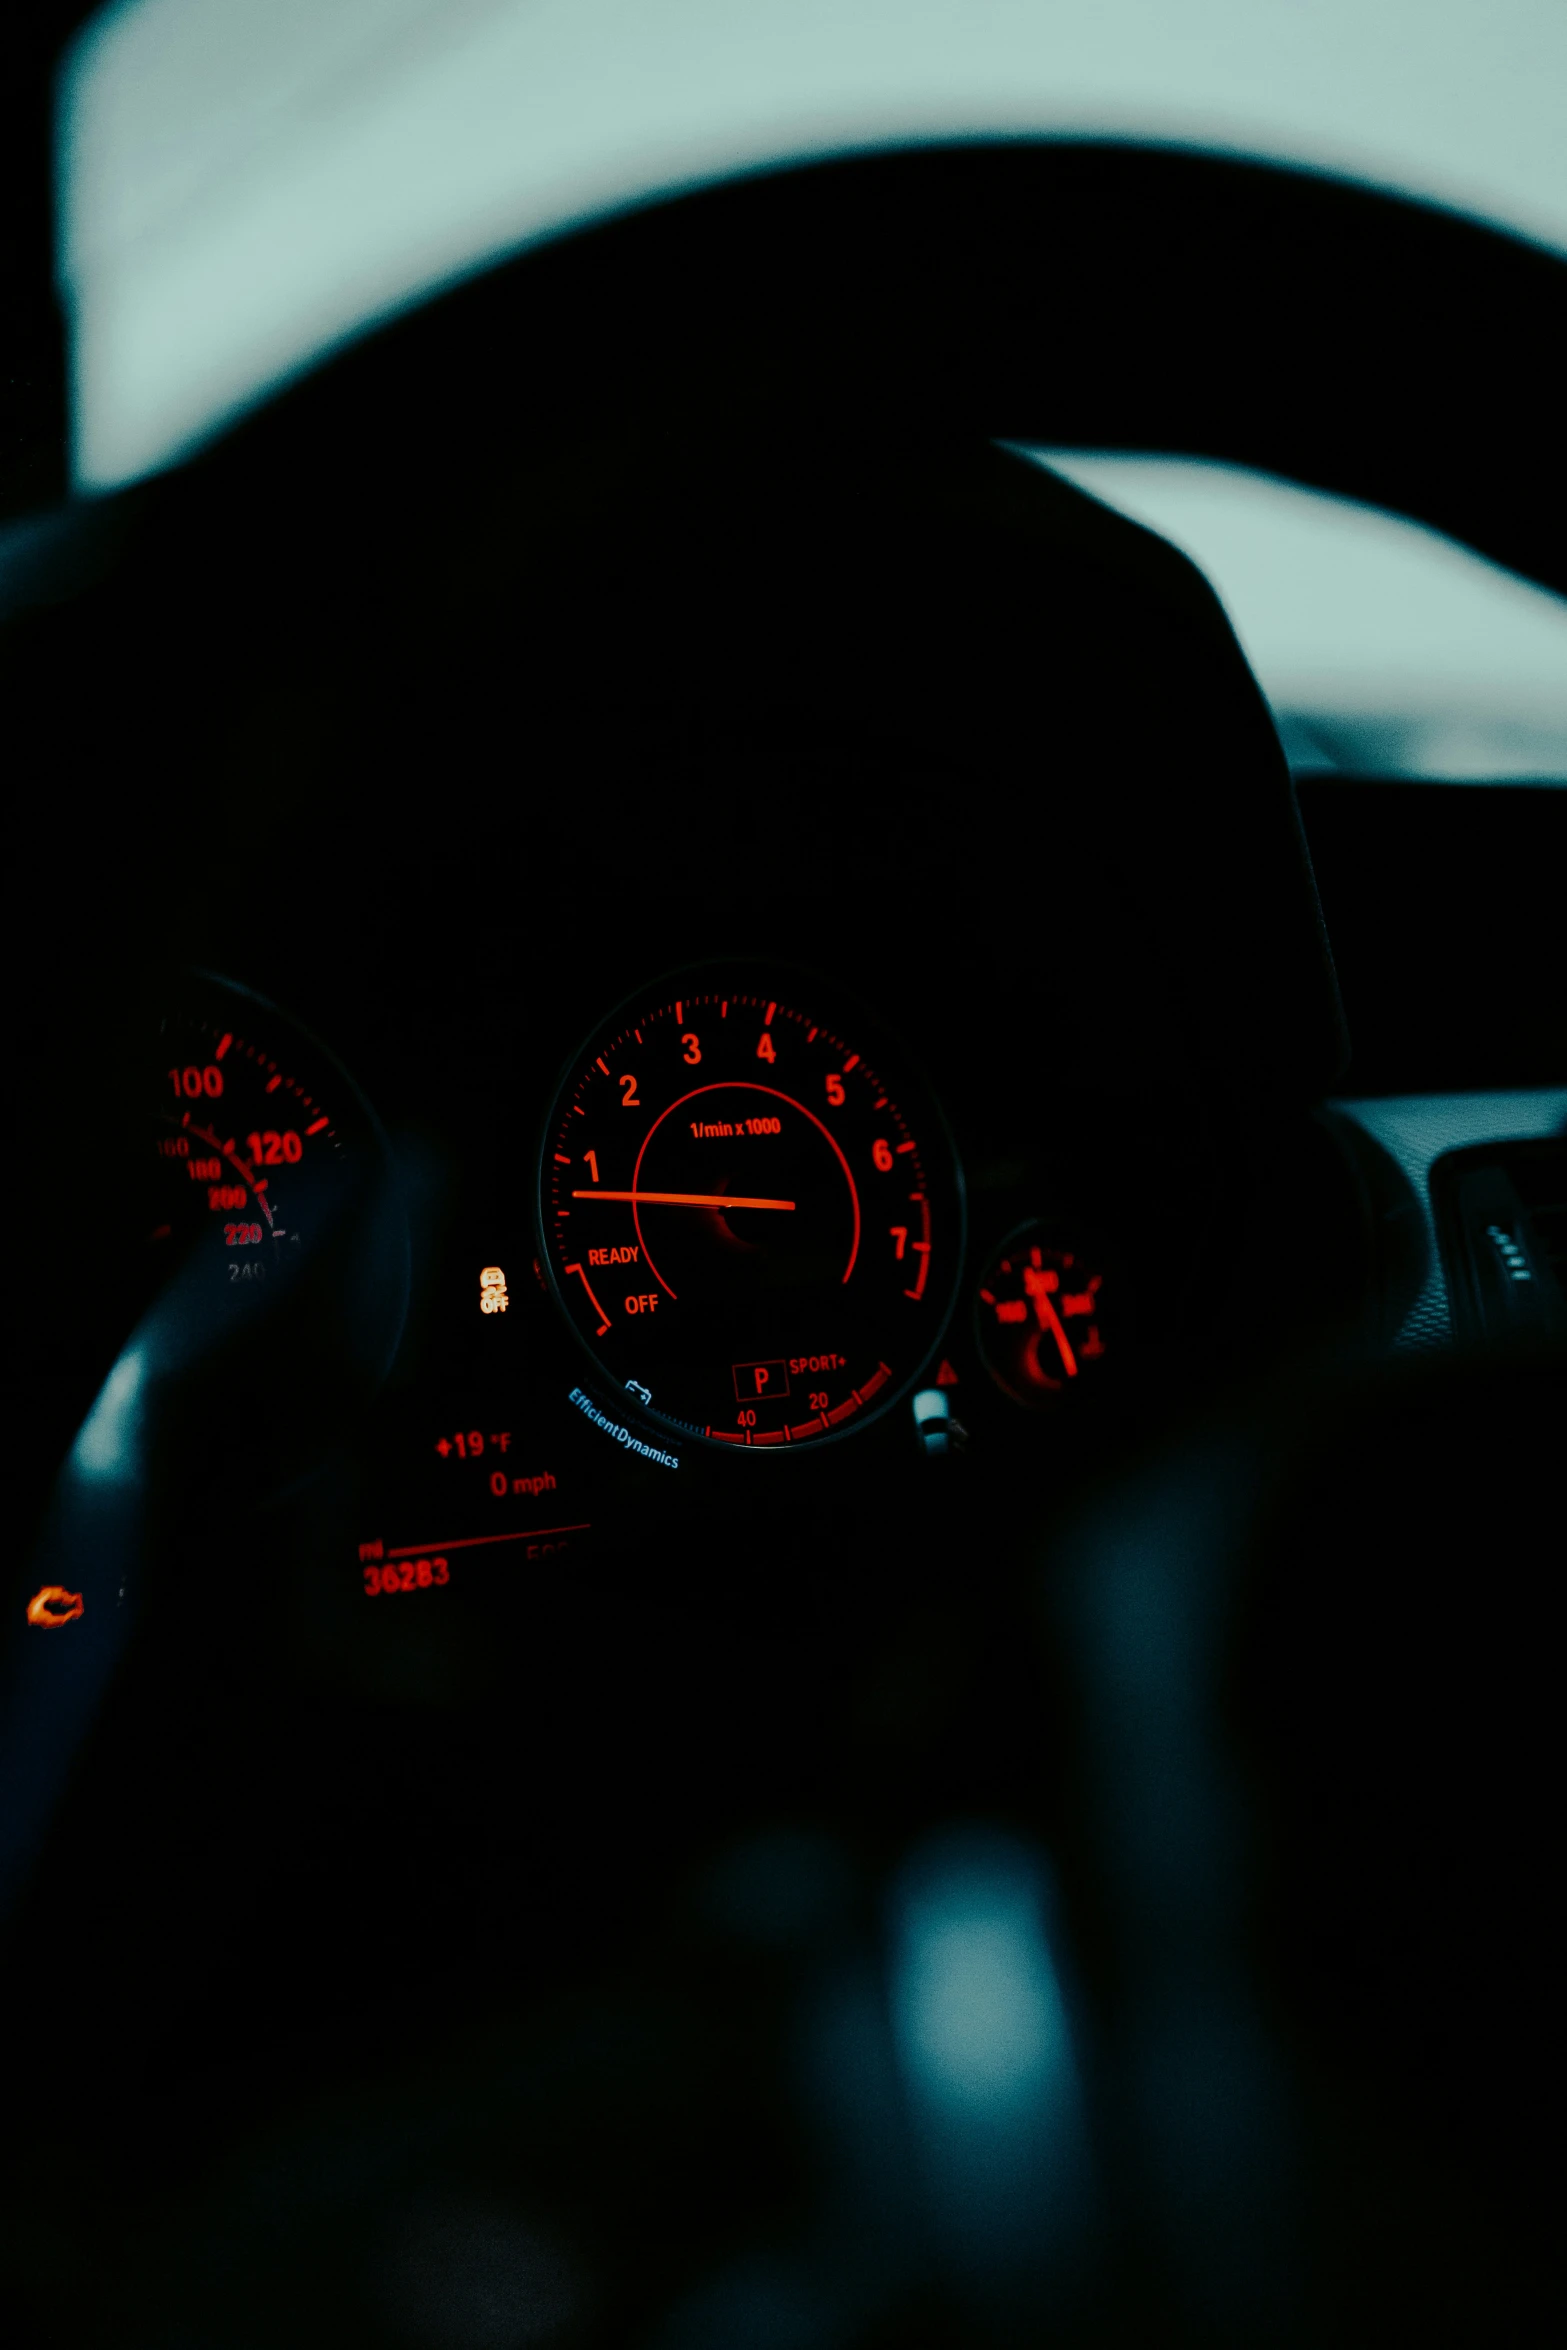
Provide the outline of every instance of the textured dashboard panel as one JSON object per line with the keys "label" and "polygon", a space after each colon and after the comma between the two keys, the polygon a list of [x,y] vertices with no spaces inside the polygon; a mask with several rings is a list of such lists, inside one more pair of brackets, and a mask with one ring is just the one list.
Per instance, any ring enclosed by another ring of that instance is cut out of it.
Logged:
{"label": "textured dashboard panel", "polygon": [[1397,1162],[1419,1202],[1427,1243],[1427,1277],[1392,1341],[1396,1351],[1432,1351],[1452,1345],[1451,1307],[1437,1243],[1430,1191],[1431,1164],[1445,1152],[1491,1142],[1549,1136],[1567,1129],[1567,1089],[1551,1088],[1463,1094],[1338,1101],[1331,1106],[1358,1125]]}

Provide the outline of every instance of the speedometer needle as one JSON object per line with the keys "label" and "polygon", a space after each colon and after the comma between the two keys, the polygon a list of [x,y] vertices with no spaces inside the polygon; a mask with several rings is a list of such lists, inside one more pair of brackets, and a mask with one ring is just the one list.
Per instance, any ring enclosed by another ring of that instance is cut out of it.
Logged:
{"label": "speedometer needle", "polygon": [[790,1200],[724,1195],[708,1195],[683,1192],[632,1190],[588,1189],[572,1191],[573,1198],[644,1204],[684,1205],[724,1210],[737,1208],[793,1211],[796,1203]]}

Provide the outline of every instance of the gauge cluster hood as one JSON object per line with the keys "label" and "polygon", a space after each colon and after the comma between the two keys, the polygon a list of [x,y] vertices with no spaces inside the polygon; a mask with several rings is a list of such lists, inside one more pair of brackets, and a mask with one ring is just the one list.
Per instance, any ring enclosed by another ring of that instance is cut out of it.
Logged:
{"label": "gauge cluster hood", "polygon": [[[264,796],[272,837],[299,844],[299,882],[348,919],[366,882],[426,859],[474,870],[476,918],[502,920],[566,878],[591,888],[582,944],[608,1001],[660,968],[684,912],[715,950],[820,964],[875,1002],[890,948],[928,937],[919,986],[940,1002],[947,908],[988,934],[998,990],[1024,990],[1091,1082],[1214,1080],[1242,1092],[1309,1096],[1333,1081],[1344,1049],[1332,973],[1283,756],[1263,702],[1212,590],[1176,550],[1019,457],[962,441],[881,446],[804,429],[758,464],[751,443],[663,429],[613,442],[544,441],[497,471],[488,453],[438,439],[396,494],[380,466],[356,473],[319,410],[302,437],[286,413],[189,470],[138,511],[127,556],[84,614],[101,692],[70,718],[72,765],[112,756],[103,730],[158,741],[164,782],[155,821],[193,909],[220,908],[225,951],[267,920],[270,862],[237,860],[202,815],[223,773]],[[387,461],[405,445],[407,386],[387,387],[376,436]],[[47,615],[12,634],[14,673],[46,674]],[[104,938],[118,931],[112,849],[83,884],[104,891]],[[987,1081],[982,1044],[968,1058],[974,1084]],[[453,792],[472,829],[442,819]],[[140,803],[115,820],[145,833]]]}

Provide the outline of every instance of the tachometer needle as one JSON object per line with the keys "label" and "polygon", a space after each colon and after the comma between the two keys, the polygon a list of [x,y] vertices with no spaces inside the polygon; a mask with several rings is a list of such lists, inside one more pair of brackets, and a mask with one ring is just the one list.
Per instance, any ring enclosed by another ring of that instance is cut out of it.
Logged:
{"label": "tachometer needle", "polygon": [[682,1205],[718,1209],[794,1210],[796,1203],[790,1200],[729,1195],[709,1195],[680,1192],[636,1190],[585,1189],[574,1190],[571,1196],[578,1199],[644,1204]]}

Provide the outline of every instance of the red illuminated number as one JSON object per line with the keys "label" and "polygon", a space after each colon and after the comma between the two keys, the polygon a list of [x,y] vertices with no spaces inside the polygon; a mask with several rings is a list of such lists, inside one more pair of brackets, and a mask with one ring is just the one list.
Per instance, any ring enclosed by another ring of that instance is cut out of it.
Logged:
{"label": "red illuminated number", "polygon": [[454,1440],[455,1448],[460,1458],[477,1457],[482,1454],[484,1447],[484,1439],[481,1432],[474,1430],[465,1435],[461,1432],[456,1433]]}
{"label": "red illuminated number", "polygon": [[681,1038],[683,1049],[683,1058],[686,1064],[692,1066],[699,1065],[702,1059],[699,1037],[694,1033],[684,1033]]}
{"label": "red illuminated number", "polygon": [[770,1035],[765,1029],[761,1034],[757,1048],[757,1056],[771,1065],[776,1062],[776,1052]]}
{"label": "red illuminated number", "polygon": [[846,1097],[842,1077],[835,1073],[829,1073],[826,1078],[826,1094],[829,1105],[834,1107],[843,1106]]}
{"label": "red illuminated number", "polygon": [[584,1157],[589,1170],[592,1183],[596,1188],[600,1183],[600,1177],[596,1154],[593,1150],[589,1150],[584,1153]]}
{"label": "red illuminated number", "polygon": [[622,1106],[627,1109],[633,1109],[641,1106],[637,1091],[637,1078],[630,1073],[621,1075],[618,1081],[621,1087],[623,1096]]}
{"label": "red illuminated number", "polygon": [[905,1255],[908,1233],[908,1227],[890,1227],[889,1229],[895,1243],[895,1258],[901,1262]]}
{"label": "red illuminated number", "polygon": [[443,1556],[391,1563],[381,1566],[369,1565],[364,1568],[364,1589],[367,1597],[441,1586],[450,1582],[449,1563]]}
{"label": "red illuminated number", "polygon": [[295,1164],[302,1158],[303,1150],[301,1138],[292,1130],[282,1133],[275,1130],[268,1130],[263,1133],[254,1131],[247,1136],[247,1143],[253,1163],[274,1166],[284,1163]]}
{"label": "red illuminated number", "polygon": [[242,1185],[209,1185],[209,1210],[218,1211],[243,1207],[246,1202],[246,1191]]}
{"label": "red illuminated number", "polygon": [[171,1069],[167,1074],[176,1095],[195,1100],[203,1097],[218,1098],[223,1094],[223,1073],[217,1065],[211,1064],[204,1067],[188,1066],[183,1069]]}
{"label": "red illuminated number", "polygon": [[754,1409],[742,1409],[737,1416],[737,1424],[747,1429],[756,1426],[756,1413]]}
{"label": "red illuminated number", "polygon": [[504,1498],[508,1489],[508,1482],[504,1472],[496,1471],[491,1474],[489,1482],[492,1493],[496,1498]]}
{"label": "red illuminated number", "polygon": [[818,1391],[810,1394],[808,1400],[810,1407],[813,1411],[824,1413],[828,1409],[829,1397],[827,1391]]}
{"label": "red illuminated number", "polygon": [[873,1163],[878,1171],[889,1172],[893,1169],[894,1159],[892,1149],[885,1139],[878,1137],[874,1142],[872,1151]]}
{"label": "red illuminated number", "polygon": [[262,1227],[258,1224],[230,1222],[224,1225],[226,1246],[239,1247],[249,1245],[259,1245],[262,1239]]}

